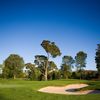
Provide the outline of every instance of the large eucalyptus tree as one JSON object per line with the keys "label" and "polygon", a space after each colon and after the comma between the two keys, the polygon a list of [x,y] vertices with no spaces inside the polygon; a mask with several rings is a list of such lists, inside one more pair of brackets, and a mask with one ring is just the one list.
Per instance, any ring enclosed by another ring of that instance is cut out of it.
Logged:
{"label": "large eucalyptus tree", "polygon": [[47,54],[47,57],[45,69],[45,80],[47,80],[47,70],[49,65],[49,61],[50,55],[54,58],[61,55],[60,49],[58,47],[55,43],[48,40],[43,40],[41,44],[42,48],[43,47]]}

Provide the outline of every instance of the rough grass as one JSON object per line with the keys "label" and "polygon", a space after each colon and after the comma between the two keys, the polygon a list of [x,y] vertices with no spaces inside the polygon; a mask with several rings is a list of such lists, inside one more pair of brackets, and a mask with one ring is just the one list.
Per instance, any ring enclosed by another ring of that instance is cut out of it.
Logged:
{"label": "rough grass", "polygon": [[6,80],[0,79],[0,100],[95,100],[99,98],[100,98],[100,95],[99,94],[95,94],[81,95],[77,96],[73,95],[67,95],[53,94],[43,93],[36,91],[39,89],[46,86],[63,86],[69,84],[82,83],[86,83],[90,84],[90,86],[84,89],[91,89],[89,88],[96,89],[100,89],[100,81],[94,81],[78,80],[62,80],[46,81],[33,81],[17,80]]}

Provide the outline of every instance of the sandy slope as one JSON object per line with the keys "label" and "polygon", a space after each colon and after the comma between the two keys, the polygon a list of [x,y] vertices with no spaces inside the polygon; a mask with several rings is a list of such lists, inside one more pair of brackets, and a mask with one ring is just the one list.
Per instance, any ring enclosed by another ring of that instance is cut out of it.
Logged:
{"label": "sandy slope", "polygon": [[77,95],[87,94],[100,93],[100,91],[94,90],[78,91],[75,91],[75,89],[83,88],[84,87],[89,86],[86,84],[73,84],[69,85],[62,87],[49,86],[41,89],[37,91],[43,92],[52,93],[60,94],[64,94]]}

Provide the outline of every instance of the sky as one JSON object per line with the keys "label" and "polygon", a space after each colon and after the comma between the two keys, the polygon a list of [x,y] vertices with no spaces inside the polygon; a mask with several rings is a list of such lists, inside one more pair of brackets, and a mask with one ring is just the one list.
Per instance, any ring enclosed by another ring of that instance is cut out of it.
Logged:
{"label": "sky", "polygon": [[56,44],[60,49],[62,54],[60,57],[54,58],[50,58],[50,60],[52,60],[56,63],[58,67],[61,65],[63,55],[67,55],[71,56],[74,58],[76,54],[80,51],[85,51],[83,52],[87,53],[87,58],[86,63],[87,61],[86,69],[96,70],[95,58],[95,54],[97,46],[100,42],[100,0],[0,0],[0,63],[4,63],[2,62],[11,54],[18,54],[22,57],[24,58],[25,63],[30,62],[34,63],[34,56],[37,55],[46,55],[45,51],[44,50],[40,45],[43,40],[49,40],[56,43]]}

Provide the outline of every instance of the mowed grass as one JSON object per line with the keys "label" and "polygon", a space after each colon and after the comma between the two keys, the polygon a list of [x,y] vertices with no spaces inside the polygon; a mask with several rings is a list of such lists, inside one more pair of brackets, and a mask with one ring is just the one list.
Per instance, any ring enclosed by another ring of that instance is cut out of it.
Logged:
{"label": "mowed grass", "polygon": [[100,89],[100,81],[94,81],[78,80],[62,80],[46,81],[34,81],[18,80],[6,80],[0,79],[0,100],[98,100],[99,97],[100,99],[100,94],[96,94],[80,95],[65,95],[55,94],[43,93],[36,91],[39,89],[43,87],[50,86],[64,86],[68,84],[82,83],[86,83],[91,85],[90,86],[84,89]]}

